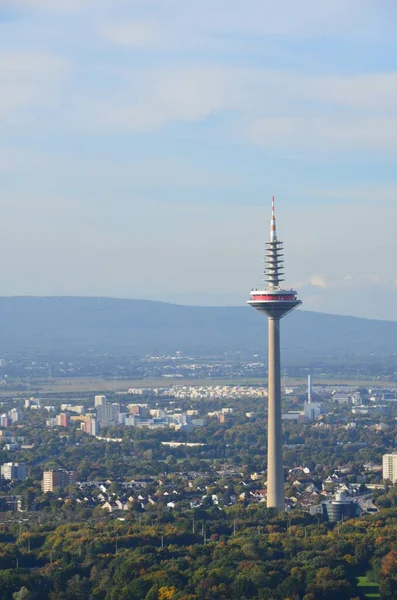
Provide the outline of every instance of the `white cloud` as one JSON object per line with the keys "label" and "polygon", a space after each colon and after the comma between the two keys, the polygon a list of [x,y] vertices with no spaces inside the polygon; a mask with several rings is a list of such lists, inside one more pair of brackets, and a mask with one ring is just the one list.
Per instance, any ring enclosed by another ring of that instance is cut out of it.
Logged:
{"label": "white cloud", "polygon": [[317,275],[310,276],[307,281],[302,281],[297,284],[297,288],[316,288],[322,290],[326,290],[337,289],[341,290],[354,289],[364,289],[370,286],[382,285],[383,286],[391,287],[395,285],[395,279],[388,277],[382,277],[378,274],[374,274],[361,277],[349,275],[342,276],[332,279]]}
{"label": "white cloud", "polygon": [[[49,11],[69,10],[83,13],[87,39],[92,41],[98,31],[108,40],[133,49],[150,48],[156,51],[155,59],[144,63],[132,53],[130,58],[141,66],[127,71],[112,54],[104,65],[97,62],[84,70],[84,92],[72,90],[57,120],[57,126],[107,130],[152,131],[171,124],[199,122],[213,116],[221,116],[228,124],[222,132],[217,132],[215,123],[211,134],[227,136],[235,141],[311,154],[367,149],[393,153],[397,139],[397,73],[338,75],[309,74],[288,69],[271,70],[234,63],[226,65],[213,57],[204,63],[191,55],[183,59],[183,53],[196,49],[202,57],[207,44],[225,43],[229,52],[231,44],[252,43],[256,35],[264,35],[268,45],[275,36],[308,36],[351,33],[351,24],[355,23],[355,31],[366,23],[373,26],[377,18],[386,21],[388,14],[367,0],[325,0],[319,3],[314,0],[271,2],[267,0],[248,0],[243,10],[240,0],[194,1],[188,3],[181,0],[160,1],[90,0],[17,0],[20,6]],[[3,79],[0,113],[4,114],[14,107],[34,105],[37,100],[51,102],[58,73],[65,72],[65,66],[58,58],[42,55],[43,67],[32,56],[34,64],[23,72],[3,73],[0,56],[0,80]],[[175,47],[179,51],[178,59],[160,56],[159,51]],[[103,69],[101,86],[94,80]],[[123,20],[103,17],[123,15]],[[29,54],[20,59],[27,62]]]}
{"label": "white cloud", "polygon": [[108,104],[99,107],[99,114],[94,114],[95,121],[107,126],[137,131],[155,129],[171,123],[187,121],[199,121],[217,112],[240,107],[243,103],[240,98],[244,94],[235,88],[240,75],[233,74],[232,70],[215,67],[197,67],[180,67],[155,71],[145,70],[132,71],[125,73],[115,101],[114,93]]}
{"label": "white cloud", "polygon": [[329,285],[329,284],[325,278],[321,276],[316,275],[309,278],[310,285],[314,287],[318,287],[324,289],[325,289],[330,286]]}
{"label": "white cloud", "polygon": [[[214,65],[186,65],[159,69],[151,68],[119,72],[119,85],[114,87],[109,101],[96,102],[93,98],[87,107],[86,122],[92,120],[104,127],[127,129],[134,131],[154,130],[167,125],[180,122],[196,122],[219,114],[229,122],[228,131],[236,139],[241,138],[248,143],[293,150],[302,149],[316,153],[320,150],[345,153],[354,149],[362,149],[394,152],[397,140],[397,72],[387,75],[344,76],[304,75],[294,72]],[[377,88],[377,95],[372,92]]]}

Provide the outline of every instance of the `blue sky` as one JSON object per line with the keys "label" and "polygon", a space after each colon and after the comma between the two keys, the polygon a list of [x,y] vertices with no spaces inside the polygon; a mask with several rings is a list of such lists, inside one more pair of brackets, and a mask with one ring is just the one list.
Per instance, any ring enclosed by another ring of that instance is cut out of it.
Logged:
{"label": "blue sky", "polygon": [[288,284],[298,287],[306,309],[397,320],[396,224],[397,218],[397,6],[393,0],[279,0],[211,0],[0,0],[0,250],[3,258],[0,295],[100,295],[203,304],[241,304],[261,280],[263,243],[267,237],[271,195],[276,195],[279,236],[285,241]]}

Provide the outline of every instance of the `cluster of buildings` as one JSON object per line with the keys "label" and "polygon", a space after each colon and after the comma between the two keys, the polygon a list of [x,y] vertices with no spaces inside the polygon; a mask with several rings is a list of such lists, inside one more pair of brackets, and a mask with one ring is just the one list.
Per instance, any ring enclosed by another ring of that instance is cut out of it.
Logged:
{"label": "cluster of buildings", "polygon": [[10,431],[4,430],[0,430],[0,444],[4,450],[8,451],[12,451],[17,450],[21,447],[25,439],[23,436],[16,435]]}
{"label": "cluster of buildings", "polygon": [[101,428],[112,427],[119,425],[130,427],[146,428],[153,429],[170,427],[176,430],[197,426],[204,426],[204,420],[197,418],[197,411],[193,410],[182,411],[174,408],[167,409],[157,408],[149,408],[149,405],[145,403],[131,403],[127,405],[127,412],[123,410],[120,404],[116,402],[109,402],[105,395],[97,395],[94,399],[95,416],[91,414],[82,419],[80,426],[82,430],[91,435],[98,435]]}
{"label": "cluster of buildings", "polygon": [[[59,492],[72,484],[76,484],[75,490],[63,497],[65,502],[73,501],[79,504],[83,503],[89,508],[99,507],[110,513],[130,510],[135,508],[141,511],[149,510],[155,505],[161,504],[167,509],[208,507],[215,504],[219,509],[241,503],[245,506],[266,503],[268,495],[268,484],[263,473],[252,473],[248,478],[243,476],[238,467],[227,467],[211,474],[192,471],[178,473],[177,481],[173,478],[153,476],[148,476],[142,479],[119,483],[116,493],[111,481],[76,482],[75,473],[61,470],[44,472],[43,477],[43,492]],[[336,472],[325,481],[320,488],[316,487],[308,469],[298,468],[288,474],[288,484],[293,493],[289,493],[286,499],[286,511],[299,507],[314,515],[318,514],[325,520],[334,522],[356,517],[365,512],[373,512],[377,510],[372,503],[369,492],[361,493],[359,483],[351,484],[346,482],[347,473]],[[226,477],[229,484],[224,484]]]}
{"label": "cluster of buildings", "polygon": [[7,428],[18,422],[23,420],[23,416],[22,412],[18,409],[17,408],[13,408],[7,412],[0,415],[0,427]]}
{"label": "cluster of buildings", "polygon": [[[211,400],[237,398],[258,398],[262,399],[267,396],[267,392],[263,387],[259,386],[239,385],[233,386],[229,385],[221,386],[180,386],[177,385],[166,388],[152,388],[152,392],[156,395],[164,395],[180,399],[187,399],[196,400],[207,399]],[[139,393],[138,389],[134,388],[129,390],[129,393]]]}
{"label": "cluster of buildings", "polygon": [[[282,420],[297,421],[298,423],[302,423],[306,421],[315,421],[325,412],[324,410],[323,403],[319,401],[313,400],[312,393],[311,377],[309,374],[308,378],[307,397],[304,406],[303,410],[291,410],[281,415]],[[294,391],[293,388],[286,388],[287,396]]]}
{"label": "cluster of buildings", "polygon": [[[43,471],[42,488],[43,493],[61,490],[76,483],[76,472],[62,469]],[[2,464],[0,470],[2,479],[9,481],[24,481],[27,477],[26,464],[21,462],[8,462]]]}
{"label": "cluster of buildings", "polygon": [[205,423],[204,419],[198,418],[198,411],[194,410],[188,410],[184,412],[176,408],[154,408],[150,409],[148,404],[129,404],[127,408],[129,412],[123,415],[122,420],[122,424],[139,428],[146,427],[150,429],[165,428],[169,427],[176,430],[187,429],[192,427],[203,426]]}
{"label": "cluster of buildings", "polygon": [[[153,429],[170,427],[176,430],[186,429],[205,425],[205,419],[199,418],[197,409],[184,411],[174,407],[166,408],[150,408],[147,403],[129,403],[126,408],[117,402],[110,402],[105,395],[96,395],[94,399],[94,407],[86,411],[84,406],[78,406],[67,404],[61,404],[62,412],[55,416],[46,419],[46,427],[67,427],[75,423],[79,425],[81,430],[90,435],[97,436],[102,428],[121,426]],[[230,409],[222,409],[226,412]]]}
{"label": "cluster of buildings", "polygon": [[397,390],[391,388],[387,389],[383,388],[379,389],[373,388],[368,390],[368,393],[364,399],[359,391],[347,388],[344,390],[334,390],[332,393],[332,401],[341,405],[351,405],[351,413],[357,416],[363,416],[376,417],[384,415],[387,416],[395,414],[397,406]]}
{"label": "cluster of buildings", "polygon": [[[374,417],[396,415],[397,403],[397,392],[393,389],[370,389],[365,393],[364,398],[357,389],[346,386],[339,386],[336,390],[329,386],[324,387],[316,386],[316,398],[327,398],[329,401],[342,407],[349,407],[352,414],[358,417],[362,416]],[[325,407],[322,401],[312,399],[311,381],[309,374],[308,381],[308,392],[307,399],[302,410],[292,410],[282,414],[282,419],[296,421],[300,423],[307,421],[316,421],[320,416],[325,414]],[[289,396],[297,391],[293,388],[285,388],[284,393]],[[354,426],[353,422],[350,426]]]}
{"label": "cluster of buildings", "polygon": [[291,470],[288,476],[288,484],[290,492],[286,500],[286,510],[299,507],[313,514],[322,514],[325,520],[340,520],[335,518],[334,503],[338,502],[341,508],[341,515],[344,514],[345,518],[359,516],[364,510],[368,511],[370,506],[373,510],[377,509],[370,503],[362,508],[360,502],[364,497],[367,501],[372,494],[368,493],[365,495],[360,494],[361,487],[362,483],[348,483],[348,472],[335,471],[334,473],[323,480],[320,486],[313,479],[308,469],[298,469]]}

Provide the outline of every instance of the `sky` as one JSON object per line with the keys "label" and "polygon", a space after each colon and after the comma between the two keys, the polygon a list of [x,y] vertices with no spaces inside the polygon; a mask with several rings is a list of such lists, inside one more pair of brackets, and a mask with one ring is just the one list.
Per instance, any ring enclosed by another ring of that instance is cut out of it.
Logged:
{"label": "sky", "polygon": [[200,305],[244,305],[252,288],[261,286],[264,241],[268,238],[272,194],[276,196],[278,235],[285,243],[287,286],[298,288],[304,309],[397,321],[397,5],[394,0],[243,0],[0,0],[0,295],[76,295],[139,298]]}

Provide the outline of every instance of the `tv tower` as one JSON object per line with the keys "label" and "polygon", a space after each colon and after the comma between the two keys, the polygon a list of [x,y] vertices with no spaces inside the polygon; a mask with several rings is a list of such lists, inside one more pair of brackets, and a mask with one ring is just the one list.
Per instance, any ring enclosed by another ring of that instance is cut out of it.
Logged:
{"label": "tv tower", "polygon": [[280,510],[285,510],[283,459],[281,417],[281,380],[280,357],[280,319],[300,305],[296,290],[286,290],[281,285],[283,273],[283,243],[277,239],[274,196],[273,198],[270,234],[270,241],[265,243],[264,289],[251,291],[248,303],[255,308],[268,316],[268,458],[267,481],[267,507],[274,507]]}

